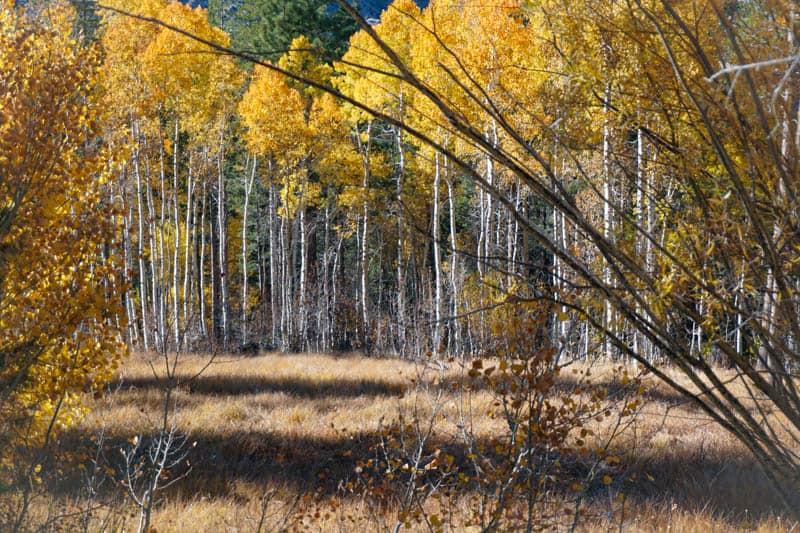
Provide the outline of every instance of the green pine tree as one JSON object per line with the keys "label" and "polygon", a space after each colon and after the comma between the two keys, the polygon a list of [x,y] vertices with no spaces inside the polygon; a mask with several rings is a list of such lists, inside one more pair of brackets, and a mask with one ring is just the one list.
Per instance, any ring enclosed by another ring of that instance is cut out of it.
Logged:
{"label": "green pine tree", "polygon": [[212,23],[221,27],[230,33],[233,47],[240,50],[250,52],[260,57],[275,61],[287,51],[292,40],[299,35],[305,35],[319,48],[325,59],[329,60],[340,57],[346,49],[349,37],[356,31],[358,25],[333,3],[329,0],[209,0],[209,12]]}

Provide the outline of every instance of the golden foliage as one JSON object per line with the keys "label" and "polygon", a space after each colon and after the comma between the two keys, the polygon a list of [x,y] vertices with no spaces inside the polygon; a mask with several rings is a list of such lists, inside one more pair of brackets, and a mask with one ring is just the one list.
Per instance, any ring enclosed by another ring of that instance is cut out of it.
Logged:
{"label": "golden foliage", "polygon": [[[0,422],[0,448],[19,439],[36,440],[56,414],[60,424],[67,424],[78,408],[80,392],[95,390],[109,378],[125,349],[118,329],[123,318],[117,293],[123,280],[115,257],[107,252],[114,234],[115,212],[108,204],[105,190],[107,153],[99,143],[98,51],[82,48],[69,38],[70,24],[33,23],[7,7],[0,9],[0,234]],[[58,18],[49,20],[68,20],[67,12],[51,7]]]}

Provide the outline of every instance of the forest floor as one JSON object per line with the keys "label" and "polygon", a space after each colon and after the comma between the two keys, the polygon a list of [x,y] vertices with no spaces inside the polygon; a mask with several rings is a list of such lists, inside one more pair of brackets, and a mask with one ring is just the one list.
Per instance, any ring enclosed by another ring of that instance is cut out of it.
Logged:
{"label": "forest floor", "polygon": [[[292,355],[264,354],[256,356],[182,355],[177,366],[177,384],[169,403],[169,425],[187,439],[178,453],[181,463],[162,475],[159,484],[166,485],[153,512],[153,526],[156,531],[255,531],[259,530],[368,531],[394,530],[404,482],[365,494],[365,465],[382,452],[389,426],[402,415],[404,420],[433,421],[428,446],[454,446],[462,432],[464,405],[472,406],[471,434],[485,437],[504,430],[502,421],[483,416],[495,399],[485,391],[453,386],[465,371],[454,361],[445,368],[392,359],[365,358],[357,355]],[[608,478],[589,479],[580,498],[566,490],[562,504],[566,518],[550,521],[562,530],[572,523],[569,510],[580,499],[579,530],[678,531],[786,531],[800,528],[787,518],[757,465],[741,445],[696,408],[651,379],[644,380],[637,392],[641,400],[634,411],[621,419],[612,413],[604,422],[590,422],[597,443],[616,433],[606,452],[619,458],[619,463],[608,463]],[[146,445],[162,424],[165,398],[164,359],[154,354],[133,354],[123,366],[108,393],[91,401],[89,414],[80,424],[59,436],[58,448],[70,451],[64,460],[80,463],[75,470],[65,465],[60,481],[46,480],[33,508],[41,521],[68,508],[75,512],[71,529],[88,525],[80,509],[94,508],[88,529],[135,530],[140,513],[125,492],[123,453],[135,444]],[[470,511],[480,497],[466,484],[461,492],[423,502],[424,513],[418,522],[408,517],[410,530],[449,530],[468,531]],[[556,386],[567,386],[572,376],[592,373],[592,386],[611,390],[621,386],[620,366],[598,364],[591,368],[577,364]],[[536,508],[549,513],[546,503]]]}

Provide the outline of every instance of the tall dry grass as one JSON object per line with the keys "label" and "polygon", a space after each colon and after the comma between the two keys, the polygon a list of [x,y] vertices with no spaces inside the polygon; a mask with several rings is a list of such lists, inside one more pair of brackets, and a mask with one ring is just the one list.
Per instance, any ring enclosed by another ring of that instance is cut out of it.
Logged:
{"label": "tall dry grass", "polygon": [[[450,385],[464,380],[464,372],[455,362],[442,371],[395,359],[369,359],[356,355],[292,355],[266,354],[253,357],[182,355],[177,369],[178,386],[169,405],[171,419],[189,443],[186,472],[169,472],[169,476],[187,475],[163,494],[152,519],[157,531],[248,531],[281,529],[328,531],[383,530],[395,525],[397,512],[390,499],[376,499],[348,488],[359,481],[360,461],[373,455],[385,429],[401,414],[426,419],[434,407],[432,390],[445,390],[438,404],[432,445],[456,449],[465,406],[464,388]],[[689,404],[654,382],[645,384],[640,408],[621,425],[613,416],[587,422],[600,438],[617,428],[614,449],[620,460],[610,485],[599,484],[586,498],[578,528],[588,531],[619,529],[634,531],[783,531],[792,529],[760,469],[737,442]],[[133,529],[138,516],[120,484],[119,450],[135,438],[145,438],[159,427],[164,406],[163,360],[157,354],[132,354],[105,396],[92,400],[88,416],[76,427],[60,435],[58,449],[68,451],[60,481],[45,484],[34,513],[41,521],[57,501],[61,514],[66,509],[76,512],[73,525],[80,526],[78,511],[86,508],[86,458],[97,457],[97,439],[102,441],[101,473],[108,477],[92,501],[98,504],[89,529]],[[489,439],[503,429],[503,421],[483,416],[494,400],[487,392],[476,388],[468,393],[476,437]],[[612,392],[621,385],[614,365],[597,365],[564,372],[559,387],[566,388],[590,370],[592,382],[582,388],[601,387]],[[431,505],[466,509],[471,497],[466,484],[463,493]],[[444,527],[461,531],[463,523],[455,520]],[[422,524],[411,523],[412,529],[425,529]]]}

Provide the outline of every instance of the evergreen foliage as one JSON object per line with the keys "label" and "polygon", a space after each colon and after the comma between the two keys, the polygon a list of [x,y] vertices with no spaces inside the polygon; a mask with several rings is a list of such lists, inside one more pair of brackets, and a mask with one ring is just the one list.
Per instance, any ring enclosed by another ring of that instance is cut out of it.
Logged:
{"label": "evergreen foliage", "polygon": [[209,8],[211,20],[230,33],[234,48],[246,51],[263,58],[275,61],[287,51],[292,40],[301,35],[305,35],[329,58],[340,56],[345,50],[349,36],[357,29],[356,23],[328,0],[209,0]]}

